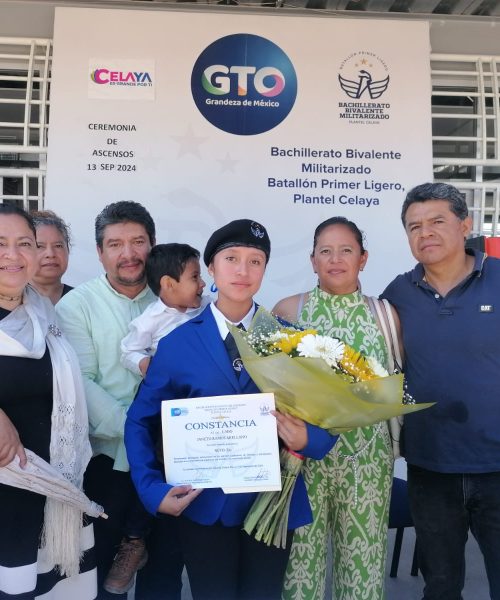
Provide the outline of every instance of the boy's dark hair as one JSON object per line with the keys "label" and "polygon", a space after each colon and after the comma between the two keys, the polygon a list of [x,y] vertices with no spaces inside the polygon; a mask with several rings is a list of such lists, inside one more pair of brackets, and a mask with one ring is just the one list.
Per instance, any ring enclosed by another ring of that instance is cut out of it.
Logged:
{"label": "boy's dark hair", "polygon": [[168,244],[159,244],[153,247],[146,261],[146,275],[148,284],[154,294],[158,296],[160,291],[160,281],[162,277],[166,275],[171,277],[177,281],[179,281],[188,261],[200,258],[200,252],[188,244],[170,243]]}
{"label": "boy's dark hair", "polygon": [[152,247],[155,243],[155,224],[150,214],[145,207],[136,202],[130,201],[119,201],[108,205],[97,215],[95,222],[95,237],[97,246],[102,250],[103,246],[104,234],[106,226],[122,223],[132,222],[143,226],[149,238]]}

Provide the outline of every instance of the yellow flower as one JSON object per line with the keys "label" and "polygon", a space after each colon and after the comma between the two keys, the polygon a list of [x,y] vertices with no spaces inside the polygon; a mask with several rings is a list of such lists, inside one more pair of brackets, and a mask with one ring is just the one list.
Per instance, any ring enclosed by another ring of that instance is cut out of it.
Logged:
{"label": "yellow flower", "polygon": [[283,352],[287,354],[290,354],[293,349],[292,341],[291,340],[289,336],[287,336],[278,341],[273,344],[273,347],[277,349],[281,352]]}
{"label": "yellow flower", "polygon": [[316,334],[316,330],[308,330],[300,331],[293,329],[284,329],[280,332],[285,335],[285,336],[273,343],[273,347],[289,355],[296,351],[298,345],[301,341],[304,336],[310,334]]}
{"label": "yellow flower", "polygon": [[378,378],[364,356],[346,344],[343,356],[339,364],[340,366],[346,373],[355,378],[356,381],[364,381]]}

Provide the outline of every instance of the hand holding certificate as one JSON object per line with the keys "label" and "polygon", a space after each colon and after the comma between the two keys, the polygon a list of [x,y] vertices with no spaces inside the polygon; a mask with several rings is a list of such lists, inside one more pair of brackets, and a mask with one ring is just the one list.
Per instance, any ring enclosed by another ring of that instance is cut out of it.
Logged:
{"label": "hand holding certificate", "polygon": [[162,421],[164,456],[166,481],[174,485],[190,484],[195,488],[223,488],[225,493],[231,493],[280,490],[281,483],[276,422],[270,411],[275,409],[273,393],[223,396],[164,401],[162,405]]}
{"label": "hand holding certificate", "polygon": [[188,485],[182,486],[173,486],[164,497],[158,508],[158,512],[175,516],[179,516],[203,490],[202,488],[194,489]]}

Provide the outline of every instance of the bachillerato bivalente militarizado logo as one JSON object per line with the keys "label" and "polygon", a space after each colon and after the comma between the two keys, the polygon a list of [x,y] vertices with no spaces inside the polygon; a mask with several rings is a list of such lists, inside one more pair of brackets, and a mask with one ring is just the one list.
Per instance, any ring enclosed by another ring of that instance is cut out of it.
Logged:
{"label": "bachillerato bivalente militarizado logo", "polygon": [[271,130],[283,121],[289,114],[295,102],[297,91],[297,77],[292,63],[284,51],[270,40],[253,34],[234,34],[217,39],[200,54],[193,67],[191,79],[191,88],[194,101],[201,114],[214,126],[228,133],[239,135],[255,135]]}
{"label": "bachillerato bivalente militarizado logo", "polygon": [[339,117],[353,123],[369,125],[379,124],[384,121],[390,119],[390,104],[386,99],[386,94],[390,84],[390,76],[387,64],[381,57],[370,51],[358,51],[352,53],[341,62],[338,72],[338,83],[345,99],[338,103],[339,111]]}

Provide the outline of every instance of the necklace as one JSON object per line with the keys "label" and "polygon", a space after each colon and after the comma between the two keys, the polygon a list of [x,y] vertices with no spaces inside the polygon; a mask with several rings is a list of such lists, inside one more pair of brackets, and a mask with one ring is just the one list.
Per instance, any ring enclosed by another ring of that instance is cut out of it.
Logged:
{"label": "necklace", "polygon": [[7,296],[0,293],[0,300],[8,301],[9,302],[18,301],[22,298],[22,294],[18,296]]}
{"label": "necklace", "polygon": [[364,456],[375,441],[378,434],[382,432],[382,427],[383,423],[378,423],[373,429],[373,435],[360,449],[352,454],[346,454],[341,452],[336,445],[332,448],[332,453],[337,455],[340,458],[347,460],[348,462],[352,466],[354,478],[354,507],[357,507],[358,501],[359,471],[360,464],[358,460]]}

